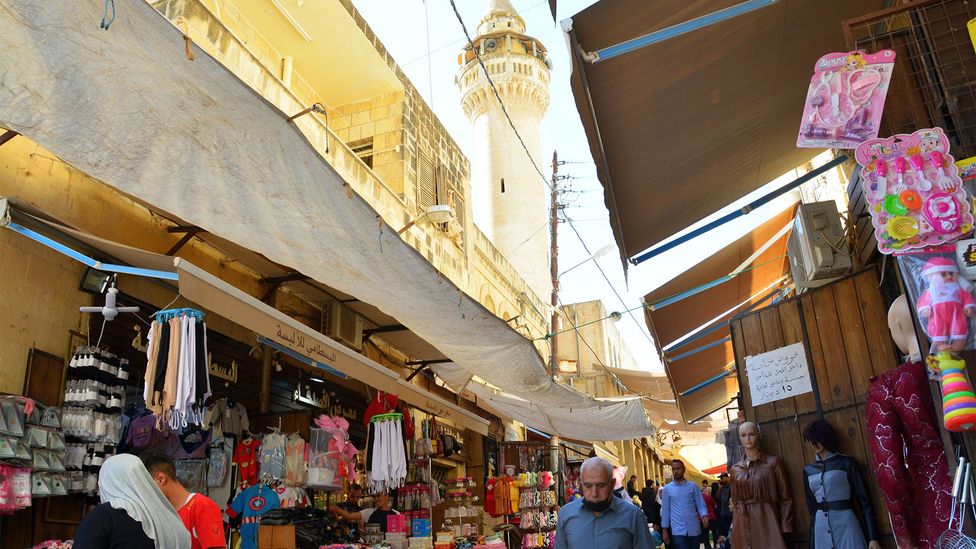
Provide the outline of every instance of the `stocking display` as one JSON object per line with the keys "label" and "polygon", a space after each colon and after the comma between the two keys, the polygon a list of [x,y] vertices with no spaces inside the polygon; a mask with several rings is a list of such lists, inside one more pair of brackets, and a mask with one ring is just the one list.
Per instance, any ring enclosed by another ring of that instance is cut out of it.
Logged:
{"label": "stocking display", "polygon": [[948,525],[951,506],[949,466],[943,448],[924,365],[918,362],[910,362],[872,379],[869,386],[866,405],[867,435],[875,466],[874,473],[887,504],[893,532],[899,546],[931,548]]}

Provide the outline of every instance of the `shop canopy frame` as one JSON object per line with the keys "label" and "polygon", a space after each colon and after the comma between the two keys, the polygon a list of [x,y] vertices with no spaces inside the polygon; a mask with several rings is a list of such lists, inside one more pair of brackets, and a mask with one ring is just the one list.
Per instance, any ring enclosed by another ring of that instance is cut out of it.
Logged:
{"label": "shop canopy frame", "polygon": [[728,246],[645,296],[645,319],[662,359],[684,421],[689,424],[694,424],[734,401],[739,390],[734,374],[735,360],[728,320],[739,314],[775,302],[790,288],[790,264],[787,254],[787,244],[797,207],[794,203]]}
{"label": "shop canopy frame", "polygon": [[[33,140],[75,168],[137,200],[146,203],[351,296],[380,308],[464,369],[503,391],[544,405],[532,414],[509,416],[546,431],[549,415],[589,414],[596,425],[609,409],[618,439],[645,436],[652,431],[638,401],[608,405],[553,381],[535,344],[440,274],[427,258],[397,235],[403,211],[379,213],[362,195],[385,192],[383,182],[348,180],[341,174],[371,174],[319,118],[311,115],[289,121],[288,117],[307,108],[271,71],[257,63],[236,74],[193,44],[195,60],[189,63],[183,53],[184,33],[146,2],[133,2],[109,33],[78,21],[99,21],[101,8],[89,2],[38,2],[11,0],[0,13],[0,46],[20,54],[0,58],[0,125]],[[563,435],[584,439],[602,438],[601,428],[586,432],[575,429]],[[342,150],[334,165],[325,159],[329,150]],[[173,9],[190,9],[199,3],[173,3]],[[223,46],[241,49],[239,42]],[[572,429],[573,422],[556,421]]]}

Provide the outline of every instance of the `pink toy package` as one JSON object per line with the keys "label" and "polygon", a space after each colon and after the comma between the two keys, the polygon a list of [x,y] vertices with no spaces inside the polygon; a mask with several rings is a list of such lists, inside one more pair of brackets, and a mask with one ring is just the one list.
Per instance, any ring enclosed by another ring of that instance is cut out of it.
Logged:
{"label": "pink toy package", "polygon": [[870,139],[860,144],[855,151],[855,158],[862,168],[860,173],[863,191],[868,204],[879,249],[884,255],[948,244],[970,232],[973,227],[973,217],[958,171],[949,152],[949,142],[941,128],[919,130],[911,134],[901,134],[883,139]]}
{"label": "pink toy package", "polygon": [[816,62],[814,73],[809,86],[796,146],[802,148],[832,148],[851,149],[861,142],[878,136],[880,121],[896,55],[893,50],[883,50],[872,55],[859,50],[846,53],[836,52],[825,55]]}

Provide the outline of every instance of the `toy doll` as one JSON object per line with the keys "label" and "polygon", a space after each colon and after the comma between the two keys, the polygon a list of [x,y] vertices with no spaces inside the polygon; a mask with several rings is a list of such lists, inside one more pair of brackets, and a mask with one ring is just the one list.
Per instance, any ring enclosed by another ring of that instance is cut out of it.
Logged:
{"label": "toy doll", "polygon": [[927,319],[927,331],[936,351],[950,350],[959,352],[964,348],[969,334],[969,319],[976,311],[976,301],[970,293],[968,281],[961,281],[957,265],[952,259],[944,257],[934,257],[924,264],[921,274],[923,279],[928,282],[928,286],[918,299],[916,306],[919,318]]}

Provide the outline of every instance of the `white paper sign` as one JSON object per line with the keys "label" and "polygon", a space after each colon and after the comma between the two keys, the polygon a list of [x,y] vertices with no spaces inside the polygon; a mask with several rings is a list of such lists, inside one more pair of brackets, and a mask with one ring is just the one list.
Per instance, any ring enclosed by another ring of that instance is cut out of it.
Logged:
{"label": "white paper sign", "polygon": [[812,387],[803,343],[797,343],[758,355],[745,357],[746,373],[749,381],[752,405],[755,406],[812,392]]}

